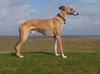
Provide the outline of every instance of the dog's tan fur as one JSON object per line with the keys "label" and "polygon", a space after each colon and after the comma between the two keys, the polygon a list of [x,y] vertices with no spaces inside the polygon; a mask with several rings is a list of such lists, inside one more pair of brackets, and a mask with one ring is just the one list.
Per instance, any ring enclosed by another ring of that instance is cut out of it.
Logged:
{"label": "dog's tan fur", "polygon": [[62,57],[65,58],[66,58],[66,57],[63,52],[63,48],[61,36],[64,22],[65,21],[61,18],[65,18],[65,15],[70,15],[72,12],[72,8],[62,6],[62,9],[60,6],[60,12],[59,13],[61,17],[57,16],[53,18],[49,19],[38,19],[30,20],[25,22],[21,25],[19,30],[20,34],[20,38],[19,41],[16,46],[16,55],[19,57],[23,57],[20,53],[20,49],[21,47],[28,37],[29,32],[32,31],[36,31],[41,33],[47,36],[54,36],[55,42],[55,53],[58,57],[60,55],[57,53],[58,45],[56,44],[59,44],[60,49]]}

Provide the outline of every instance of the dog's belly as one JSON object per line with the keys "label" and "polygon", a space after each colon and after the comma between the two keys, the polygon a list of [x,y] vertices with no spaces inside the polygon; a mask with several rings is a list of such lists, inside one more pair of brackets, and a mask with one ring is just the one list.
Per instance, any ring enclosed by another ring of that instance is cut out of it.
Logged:
{"label": "dog's belly", "polygon": [[53,36],[54,35],[53,31],[46,31],[45,30],[44,35],[49,36]]}
{"label": "dog's belly", "polygon": [[37,32],[41,33],[46,36],[53,36],[54,35],[53,30],[44,30],[38,29]]}

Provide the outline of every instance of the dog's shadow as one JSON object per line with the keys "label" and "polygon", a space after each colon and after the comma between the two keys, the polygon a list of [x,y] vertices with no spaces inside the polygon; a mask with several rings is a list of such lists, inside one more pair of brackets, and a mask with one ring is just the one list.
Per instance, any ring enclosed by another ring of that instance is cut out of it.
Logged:
{"label": "dog's shadow", "polygon": [[42,54],[49,55],[53,55],[53,53],[45,52],[28,52],[31,53],[35,54],[33,53],[38,54]]}

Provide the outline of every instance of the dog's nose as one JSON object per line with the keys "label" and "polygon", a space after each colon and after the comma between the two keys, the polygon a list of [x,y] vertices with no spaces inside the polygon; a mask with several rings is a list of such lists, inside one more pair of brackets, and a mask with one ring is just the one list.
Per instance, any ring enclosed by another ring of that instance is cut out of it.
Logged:
{"label": "dog's nose", "polygon": [[79,15],[78,11],[77,14],[78,15]]}

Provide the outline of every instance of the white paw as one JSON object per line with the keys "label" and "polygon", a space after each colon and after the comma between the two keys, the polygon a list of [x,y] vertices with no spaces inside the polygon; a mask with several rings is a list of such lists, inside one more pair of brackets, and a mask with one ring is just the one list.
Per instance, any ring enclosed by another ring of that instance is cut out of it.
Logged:
{"label": "white paw", "polygon": [[61,56],[59,54],[55,54],[57,56]]}
{"label": "white paw", "polygon": [[24,58],[24,56],[20,55],[19,58]]}
{"label": "white paw", "polygon": [[20,58],[24,58],[24,56],[18,53],[19,54],[15,54]]}
{"label": "white paw", "polygon": [[67,58],[67,56],[63,55],[62,56],[63,58]]}

